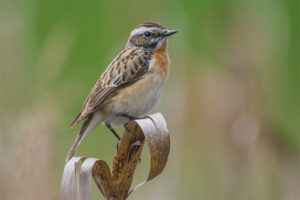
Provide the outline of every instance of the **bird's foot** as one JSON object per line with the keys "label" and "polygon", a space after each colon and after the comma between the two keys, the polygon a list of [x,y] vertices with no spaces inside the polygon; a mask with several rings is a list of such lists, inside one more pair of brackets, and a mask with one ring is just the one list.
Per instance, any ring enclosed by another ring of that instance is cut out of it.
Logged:
{"label": "bird's foot", "polygon": [[134,120],[143,119],[139,117],[130,116],[125,114],[122,114],[122,116],[128,118],[129,121],[124,124],[123,127],[124,127],[126,131],[130,132],[131,131],[127,128],[127,124],[128,125],[130,121]]}
{"label": "bird's foot", "polygon": [[127,127],[130,121],[126,122],[123,126],[127,132],[131,132],[130,131]]}
{"label": "bird's foot", "polygon": [[131,116],[126,114],[122,114],[120,115],[128,119],[130,121],[132,120],[143,119],[140,117]]}

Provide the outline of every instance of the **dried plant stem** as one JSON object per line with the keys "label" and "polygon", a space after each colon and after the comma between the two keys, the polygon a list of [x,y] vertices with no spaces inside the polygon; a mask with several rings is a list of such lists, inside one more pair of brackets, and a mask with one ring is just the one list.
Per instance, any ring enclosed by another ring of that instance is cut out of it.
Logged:
{"label": "dried plant stem", "polygon": [[[119,147],[114,157],[111,174],[109,167],[105,161],[94,158],[74,157],[67,163],[64,170],[61,188],[61,196],[63,200],[90,200],[90,190],[91,178],[92,176],[100,191],[107,200],[114,200],[112,199],[124,200],[133,192],[142,185],[159,175],[163,170],[166,164],[170,148],[170,139],[166,123],[163,117],[159,112],[143,119],[131,121],[128,125],[120,141]],[[145,141],[147,141],[151,156],[151,164],[149,173],[147,179],[130,190],[134,175],[135,170],[141,154]],[[79,160],[83,162],[79,175],[79,169],[78,164]]]}

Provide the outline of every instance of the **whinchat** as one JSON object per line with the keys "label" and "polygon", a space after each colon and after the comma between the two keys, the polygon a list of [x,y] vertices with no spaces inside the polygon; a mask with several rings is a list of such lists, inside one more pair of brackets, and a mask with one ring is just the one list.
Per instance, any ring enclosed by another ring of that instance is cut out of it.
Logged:
{"label": "whinchat", "polygon": [[66,161],[70,160],[79,145],[87,135],[101,123],[106,125],[119,140],[120,138],[113,128],[122,125],[131,120],[139,118],[144,116],[153,110],[157,105],[160,99],[162,92],[162,88],[168,77],[169,73],[169,65],[170,61],[167,51],[169,37],[177,32],[176,30],[169,30],[160,24],[152,22],[147,22],[139,25],[132,31],[124,50],[119,53],[109,65],[97,82],[86,99],[81,111],[70,127],[76,126],[80,121],[84,120],[83,124],[66,158]]}

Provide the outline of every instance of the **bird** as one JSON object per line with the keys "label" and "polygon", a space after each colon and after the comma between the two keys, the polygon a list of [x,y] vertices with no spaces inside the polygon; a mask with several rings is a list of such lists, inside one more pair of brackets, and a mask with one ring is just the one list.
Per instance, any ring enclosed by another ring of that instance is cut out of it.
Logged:
{"label": "bird", "polygon": [[123,125],[126,128],[127,123],[132,120],[139,119],[148,114],[158,105],[162,92],[163,87],[168,78],[170,61],[167,50],[169,37],[177,32],[177,30],[169,30],[159,23],[153,22],[146,22],[139,25],[134,29],[131,32],[125,47],[111,62],[95,84],[85,101],[80,112],[71,125],[71,128],[75,127],[83,119],[83,123],[77,136],[66,158],[66,161],[70,160],[73,156],[77,148],[87,135],[95,129],[100,124],[104,125],[120,140],[119,136],[113,128]]}

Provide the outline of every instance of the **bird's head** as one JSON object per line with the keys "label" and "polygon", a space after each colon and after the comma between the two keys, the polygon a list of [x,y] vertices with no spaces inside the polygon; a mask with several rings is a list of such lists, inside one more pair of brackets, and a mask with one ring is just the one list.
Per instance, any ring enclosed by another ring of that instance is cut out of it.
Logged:
{"label": "bird's head", "polygon": [[167,41],[168,37],[178,32],[175,30],[169,30],[160,24],[152,22],[147,22],[142,24],[141,24],[134,29],[131,33],[127,43],[127,47],[136,47],[151,50],[159,49],[165,41]]}

